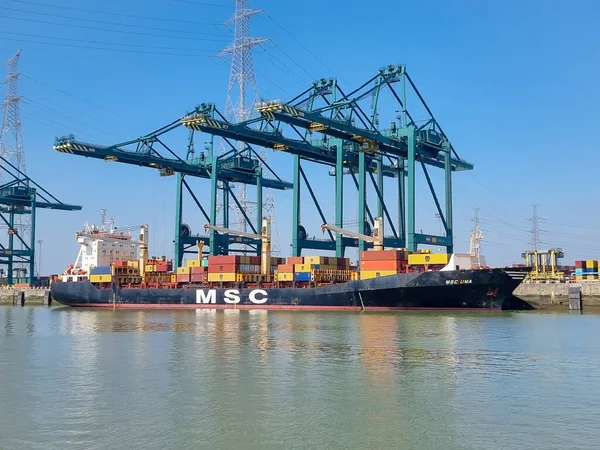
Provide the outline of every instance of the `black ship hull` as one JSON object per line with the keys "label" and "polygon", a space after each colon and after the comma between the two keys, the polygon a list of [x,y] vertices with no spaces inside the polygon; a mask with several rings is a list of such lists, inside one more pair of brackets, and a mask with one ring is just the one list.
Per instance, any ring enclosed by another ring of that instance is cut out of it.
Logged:
{"label": "black ship hull", "polygon": [[483,309],[490,310],[513,309],[532,309],[531,305],[514,297],[512,293],[524,278],[528,270],[494,268],[489,269],[427,272],[395,275],[310,288],[223,288],[191,287],[172,289],[165,288],[155,289],[134,288],[124,289],[114,286],[108,289],[99,289],[89,282],[56,282],[51,285],[51,298],[63,305],[85,307],[137,308],[201,308],[224,309],[284,309],[307,310],[390,310],[413,309]]}

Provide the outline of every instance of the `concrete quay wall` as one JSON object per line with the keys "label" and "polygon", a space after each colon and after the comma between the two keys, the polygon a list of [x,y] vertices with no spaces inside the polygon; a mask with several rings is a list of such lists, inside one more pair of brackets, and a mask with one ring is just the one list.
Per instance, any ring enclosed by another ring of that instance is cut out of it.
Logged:
{"label": "concrete quay wall", "polygon": [[[571,284],[563,283],[523,283],[514,291],[514,295],[535,305],[568,304],[568,289]],[[582,305],[593,306],[600,306],[600,282],[583,282],[578,284],[581,288],[582,300]]]}
{"label": "concrete quay wall", "polygon": [[24,292],[25,296],[25,304],[36,305],[47,305],[50,292],[50,288],[4,288],[0,288],[0,305],[20,305],[21,297],[21,292]]}

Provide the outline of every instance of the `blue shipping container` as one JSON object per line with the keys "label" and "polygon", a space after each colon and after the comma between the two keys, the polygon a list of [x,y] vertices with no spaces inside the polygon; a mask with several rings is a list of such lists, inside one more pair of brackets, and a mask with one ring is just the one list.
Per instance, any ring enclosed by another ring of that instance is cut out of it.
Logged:
{"label": "blue shipping container", "polygon": [[95,267],[91,269],[91,274],[96,274],[100,275],[105,274],[111,274],[111,267]]}
{"label": "blue shipping container", "polygon": [[297,281],[310,281],[311,277],[311,273],[307,272],[301,272],[299,273],[295,273],[294,276],[294,280]]}

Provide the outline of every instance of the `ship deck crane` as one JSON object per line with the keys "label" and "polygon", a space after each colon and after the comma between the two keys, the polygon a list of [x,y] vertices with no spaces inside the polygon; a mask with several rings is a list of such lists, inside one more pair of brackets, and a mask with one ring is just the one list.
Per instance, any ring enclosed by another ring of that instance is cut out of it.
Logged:
{"label": "ship deck crane", "polygon": [[376,217],[374,220],[373,235],[366,235],[329,224],[322,224],[321,227],[322,231],[329,230],[333,232],[363,241],[373,243],[374,251],[383,250],[384,246],[383,242],[384,238],[383,229],[383,221],[382,217]]}
{"label": "ship deck crane", "polygon": [[251,239],[260,239],[262,244],[261,249],[261,273],[264,277],[266,282],[271,282],[271,218],[270,216],[265,216],[262,223],[261,234],[255,234],[209,224],[204,225],[205,230],[212,230],[221,233],[234,235]]}

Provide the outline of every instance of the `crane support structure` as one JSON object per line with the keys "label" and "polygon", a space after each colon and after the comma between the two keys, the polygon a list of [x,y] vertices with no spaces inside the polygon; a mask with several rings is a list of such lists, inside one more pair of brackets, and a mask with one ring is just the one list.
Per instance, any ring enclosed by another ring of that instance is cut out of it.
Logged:
{"label": "crane support structure", "polygon": [[338,227],[334,225],[326,224],[322,224],[321,227],[322,231],[328,230],[333,231],[341,235],[346,235],[359,240],[369,242],[374,244],[374,250],[378,251],[384,249],[383,236],[383,222],[382,217],[376,217],[373,231],[373,235],[366,235],[362,234],[349,230]]}
{"label": "crane support structure", "polygon": [[[391,65],[383,68],[356,89],[344,91],[336,79],[319,79],[297,96],[285,102],[277,100],[255,104],[259,117],[233,123],[211,103],[202,103],[175,121],[141,138],[110,146],[99,146],[78,141],[72,136],[57,139],[54,149],[70,154],[158,169],[163,176],[177,174],[175,266],[180,266],[184,253],[194,253],[199,240],[209,247],[211,255],[228,254],[232,245],[241,242],[254,252],[261,253],[262,238],[258,230],[262,225],[262,208],[258,208],[254,224],[242,210],[250,229],[248,235],[216,232],[216,225],[228,230],[230,202],[242,209],[232,190],[234,183],[257,186],[257,204],[262,205],[262,189],[292,190],[292,254],[297,257],[306,249],[335,251],[337,256],[344,256],[345,248],[354,247],[364,250],[374,245],[366,236],[372,236],[376,217],[389,226],[390,236],[381,236],[384,247],[405,248],[415,252],[419,245],[446,246],[449,253],[453,253],[452,210],[452,172],[474,169],[472,164],[460,158],[404,67]],[[419,165],[445,232],[441,236],[416,232],[416,178]],[[329,168],[328,174],[335,179],[335,208],[328,209],[321,206],[306,169],[313,163]],[[335,228],[326,228],[327,239],[309,238],[306,224],[302,224],[301,195],[306,190],[323,224],[330,223],[325,215],[335,215]],[[183,194],[186,190],[209,224],[210,237],[193,236],[191,227],[183,222]],[[252,146],[291,154],[293,182],[283,181]],[[355,237],[345,229],[344,199],[348,196],[348,187],[357,194],[358,230]],[[210,204],[208,214],[187,181],[188,176],[210,180]],[[181,158],[165,138],[180,127],[187,132],[187,153]],[[430,176],[431,169],[444,170],[442,203]],[[193,139],[198,135],[209,135],[204,152],[196,153]],[[215,135],[225,143],[226,151],[218,156],[213,151]],[[217,224],[217,198],[220,191],[223,195],[221,224]],[[390,126],[384,129],[379,126],[380,116],[391,116]],[[371,194],[375,203],[373,211],[367,199]]]}
{"label": "crane support structure", "polygon": [[255,234],[208,224],[203,225],[205,229],[220,233],[252,239],[261,240],[261,272],[266,282],[270,282],[271,280],[271,217],[267,216],[263,218],[261,230],[261,234]]}

